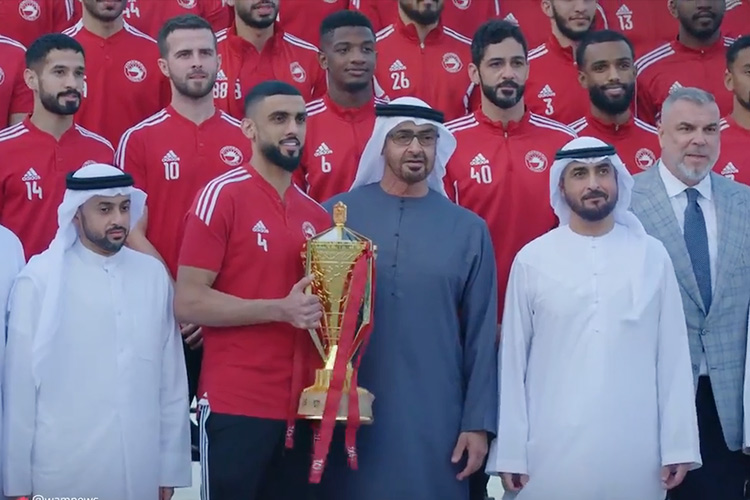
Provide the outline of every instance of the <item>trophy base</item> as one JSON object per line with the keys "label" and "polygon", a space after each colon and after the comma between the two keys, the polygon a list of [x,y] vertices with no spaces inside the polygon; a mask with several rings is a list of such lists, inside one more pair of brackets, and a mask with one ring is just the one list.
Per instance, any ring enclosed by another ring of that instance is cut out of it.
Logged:
{"label": "trophy base", "polygon": [[[322,420],[329,388],[315,385],[305,389],[302,393],[298,409],[298,416],[303,419],[310,420]],[[373,421],[372,404],[374,400],[374,396],[364,388],[358,387],[357,390],[360,419],[360,424],[371,424]],[[342,422],[347,421],[349,405],[349,396],[348,392],[344,392],[341,396],[338,410],[336,416],[336,420]]]}

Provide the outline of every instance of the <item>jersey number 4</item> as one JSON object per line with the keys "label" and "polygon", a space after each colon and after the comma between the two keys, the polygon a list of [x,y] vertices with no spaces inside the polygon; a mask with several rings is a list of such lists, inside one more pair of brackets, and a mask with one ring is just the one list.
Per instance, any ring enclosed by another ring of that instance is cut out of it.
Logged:
{"label": "jersey number 4", "polygon": [[38,185],[37,181],[24,181],[27,189],[27,196],[28,200],[32,200],[36,195],[39,200],[43,198],[42,188]]}
{"label": "jersey number 4", "polygon": [[256,233],[257,235],[257,242],[258,246],[263,248],[265,252],[268,252],[268,243],[261,233]]}

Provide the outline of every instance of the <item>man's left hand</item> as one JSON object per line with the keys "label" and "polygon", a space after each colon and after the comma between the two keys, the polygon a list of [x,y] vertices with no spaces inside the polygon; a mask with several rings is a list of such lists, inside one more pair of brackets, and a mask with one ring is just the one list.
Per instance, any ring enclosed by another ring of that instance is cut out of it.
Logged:
{"label": "man's left hand", "polygon": [[185,343],[186,343],[191,350],[195,350],[201,347],[203,343],[202,332],[202,328],[196,325],[189,324],[185,325],[181,325],[181,334]]}
{"label": "man's left hand", "polygon": [[673,464],[662,467],[661,473],[662,485],[667,490],[671,490],[681,484],[690,468],[690,464]]}
{"label": "man's left hand", "polygon": [[159,500],[171,500],[173,496],[174,492],[174,488],[170,487],[160,487],[159,490]]}
{"label": "man's left hand", "polygon": [[483,431],[460,432],[456,446],[455,446],[451,460],[454,464],[459,462],[465,453],[469,454],[465,469],[456,476],[458,480],[466,479],[480,468],[488,451],[487,433]]}

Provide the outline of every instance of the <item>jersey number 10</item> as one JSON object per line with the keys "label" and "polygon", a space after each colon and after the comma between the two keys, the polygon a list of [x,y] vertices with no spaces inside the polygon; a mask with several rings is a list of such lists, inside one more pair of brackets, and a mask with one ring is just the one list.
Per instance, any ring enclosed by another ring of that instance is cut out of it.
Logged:
{"label": "jersey number 10", "polygon": [[164,161],[163,164],[165,168],[165,180],[175,180],[179,178],[180,172],[180,167],[179,162],[174,161],[168,162]]}

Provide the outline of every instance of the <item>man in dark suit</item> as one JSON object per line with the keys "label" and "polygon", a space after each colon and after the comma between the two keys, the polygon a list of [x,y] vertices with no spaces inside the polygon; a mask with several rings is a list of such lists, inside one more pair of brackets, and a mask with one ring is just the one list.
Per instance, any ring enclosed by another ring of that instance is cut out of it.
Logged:
{"label": "man in dark suit", "polygon": [[750,297],[750,188],[725,178],[711,171],[720,153],[720,114],[713,95],[696,88],[681,88],[672,93],[663,104],[659,134],[662,151],[661,160],[646,172],[636,175],[631,207],[649,233],[662,241],[671,256],[681,291],[687,324],[696,394],[703,467],[688,473],[684,482],[669,495],[672,500],[743,500],[750,469],[750,458],[743,454],[743,392]]}

